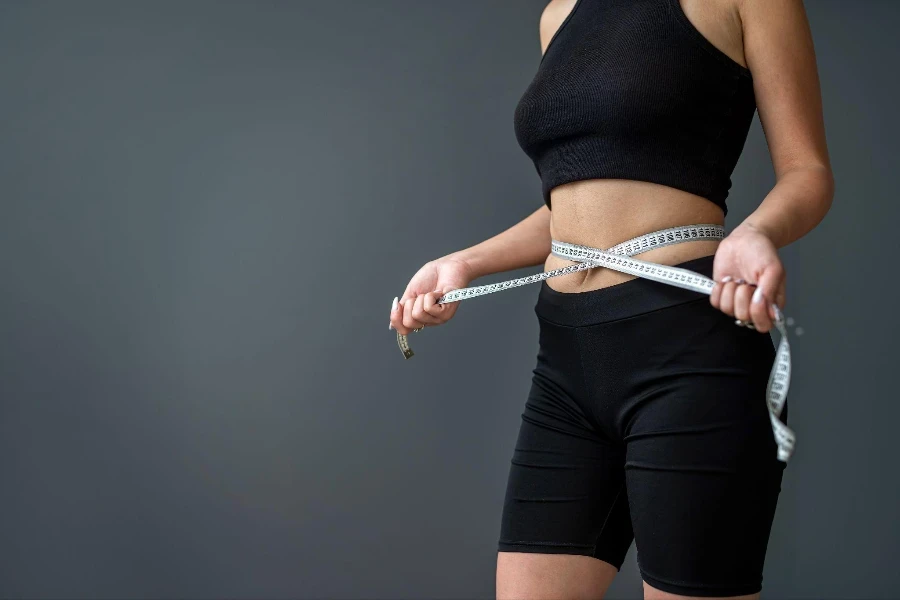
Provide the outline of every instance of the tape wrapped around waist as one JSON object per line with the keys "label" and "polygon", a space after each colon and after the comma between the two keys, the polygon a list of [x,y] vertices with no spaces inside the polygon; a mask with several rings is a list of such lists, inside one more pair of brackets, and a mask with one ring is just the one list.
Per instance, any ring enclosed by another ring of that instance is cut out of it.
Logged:
{"label": "tape wrapped around waist", "polygon": [[[658,264],[634,258],[633,255],[657,248],[688,241],[724,238],[724,228],[718,225],[701,224],[669,228],[642,235],[605,250],[556,240],[551,240],[551,255],[574,261],[576,264],[519,278],[484,285],[468,287],[449,291],[438,299],[436,303],[448,303],[496,292],[591,268],[602,267],[709,295],[715,283],[711,278],[687,269]],[[784,316],[778,307],[772,304],[775,314],[774,325],[781,335],[766,390],[766,400],[779,460],[785,462],[789,460],[795,445],[795,434],[780,418],[790,383],[791,367],[790,348]],[[414,355],[406,335],[397,332],[397,343],[406,359]]]}

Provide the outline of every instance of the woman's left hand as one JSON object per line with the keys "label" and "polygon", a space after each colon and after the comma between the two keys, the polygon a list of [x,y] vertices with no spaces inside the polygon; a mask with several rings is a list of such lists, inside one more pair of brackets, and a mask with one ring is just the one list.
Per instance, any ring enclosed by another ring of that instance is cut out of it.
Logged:
{"label": "woman's left hand", "polygon": [[710,303],[716,308],[731,316],[744,321],[751,321],[759,332],[768,332],[774,324],[775,312],[770,305],[774,302],[783,311],[786,300],[786,275],[775,245],[764,232],[745,222],[738,227],[720,243],[714,258],[713,278],[716,283],[710,294]]}

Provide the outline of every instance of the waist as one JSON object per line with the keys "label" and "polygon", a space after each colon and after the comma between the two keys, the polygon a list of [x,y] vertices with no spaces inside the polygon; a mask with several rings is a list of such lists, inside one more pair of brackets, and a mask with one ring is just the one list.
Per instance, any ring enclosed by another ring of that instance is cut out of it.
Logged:
{"label": "waist", "polygon": [[[563,293],[555,290],[550,284],[554,279],[561,279],[565,276],[542,280],[534,310],[539,317],[554,323],[571,327],[585,326],[618,320],[692,301],[704,300],[708,303],[708,297],[693,291],[660,283],[652,280],[636,277],[621,284],[575,293]],[[670,265],[686,269],[711,278],[714,257],[710,255]],[[594,271],[608,269],[590,269]]]}
{"label": "waist", "polygon": [[[697,223],[724,224],[724,214],[720,207],[705,198],[666,186],[643,181],[598,179],[573,182],[553,189],[550,231],[553,239],[599,248],[609,248],[625,240],[659,230]],[[634,279],[634,276],[608,269],[591,269],[553,278],[547,285],[552,289],[561,293],[578,293],[615,285]],[[670,266],[715,254],[720,240],[698,240],[657,248],[635,256],[640,259]],[[544,263],[544,271],[550,271],[572,263],[568,260],[550,254]]]}

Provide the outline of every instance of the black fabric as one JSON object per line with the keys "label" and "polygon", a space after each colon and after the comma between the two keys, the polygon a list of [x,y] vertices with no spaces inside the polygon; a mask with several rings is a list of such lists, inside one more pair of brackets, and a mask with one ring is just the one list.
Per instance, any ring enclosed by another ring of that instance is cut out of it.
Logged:
{"label": "black fabric", "polygon": [[687,191],[715,202],[727,213],[726,199],[731,185],[731,176],[744,145],[756,108],[751,72],[722,52],[698,31],[684,13],[678,0],[579,0],[549,43],[534,77],[517,104],[514,114],[515,135],[522,149],[531,158],[541,178],[544,202],[551,208],[550,190],[561,184],[584,179],[613,178],[649,181]]}
{"label": "black fabric", "polygon": [[[540,326],[539,352],[511,463],[498,545],[500,551],[580,554],[604,560],[619,569],[632,542],[636,542],[638,564],[644,581],[663,591],[690,596],[727,596],[755,593],[761,589],[764,560],[785,464],[779,460],[764,394],[776,351],[771,336],[735,325],[733,318],[710,306],[708,296],[640,278],[605,288],[579,293],[557,292],[542,281],[535,310]],[[712,255],[677,265],[709,276],[712,272]]]}

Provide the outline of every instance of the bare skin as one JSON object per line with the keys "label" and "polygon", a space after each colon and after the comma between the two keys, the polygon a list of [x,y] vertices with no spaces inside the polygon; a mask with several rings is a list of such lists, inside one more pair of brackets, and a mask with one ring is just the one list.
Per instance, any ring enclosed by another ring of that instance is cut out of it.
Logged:
{"label": "bare skin", "polygon": [[[713,277],[717,283],[710,297],[711,305],[736,318],[752,321],[763,333],[772,328],[772,302],[784,309],[786,275],[776,250],[800,238],[821,222],[831,205],[834,184],[826,146],[818,77],[810,31],[801,0],[680,0],[687,18],[713,45],[752,72],[758,111],[770,152],[777,182],[755,211],[724,240],[687,242],[642,253],[638,258],[668,265],[715,254]],[[416,328],[444,324],[454,315],[460,303],[434,304],[442,293],[468,285],[476,277],[542,263],[545,271],[574,263],[549,254],[551,238],[605,249],[632,237],[667,227],[699,223],[725,223],[721,209],[705,198],[665,186],[639,181],[605,179],[578,181],[551,190],[552,211],[543,205],[513,227],[479,244],[426,263],[413,278],[391,312],[390,327],[406,335]],[[600,559],[578,555],[498,552],[496,590],[498,599],[602,599],[618,570]],[[576,293],[617,284],[635,278],[609,269],[594,268],[546,280],[548,285],[559,292]],[[551,0],[541,16],[539,29],[543,51],[577,0]],[[656,590],[644,582],[645,600],[690,598]],[[758,599],[759,594],[729,598]]]}

